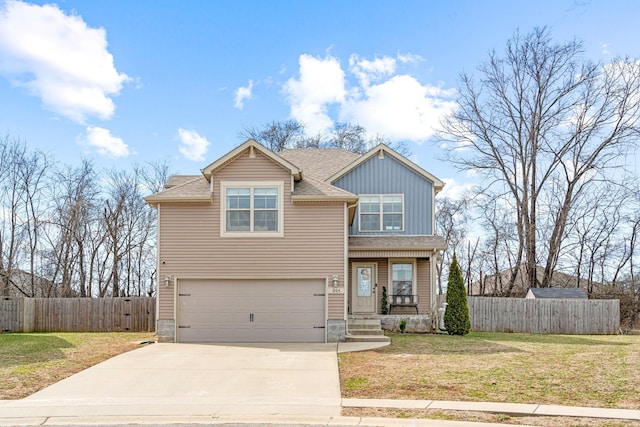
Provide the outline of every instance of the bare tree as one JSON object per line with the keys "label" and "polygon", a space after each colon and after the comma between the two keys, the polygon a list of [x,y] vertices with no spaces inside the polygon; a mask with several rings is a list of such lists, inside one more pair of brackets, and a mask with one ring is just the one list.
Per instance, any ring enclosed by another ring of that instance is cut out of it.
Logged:
{"label": "bare tree", "polygon": [[8,296],[13,288],[28,297],[28,295],[23,286],[14,277],[19,264],[19,259],[24,249],[23,243],[24,231],[24,206],[22,198],[23,192],[23,169],[27,162],[27,149],[25,143],[17,139],[6,137],[0,141],[0,205],[3,209],[0,213],[1,222],[0,227],[0,294]]}
{"label": "bare tree", "polygon": [[304,125],[295,120],[288,120],[283,122],[279,122],[273,121],[261,127],[245,127],[243,131],[239,134],[242,139],[253,139],[275,152],[279,152],[285,149],[295,146],[296,142],[304,138]]}
{"label": "bare tree", "polygon": [[336,123],[334,127],[326,132],[308,136],[305,132],[305,125],[295,120],[288,120],[283,122],[273,121],[260,127],[246,127],[238,134],[242,140],[253,139],[275,152],[279,152],[288,149],[313,148],[341,148],[358,154],[362,154],[379,144],[384,143],[403,155],[408,156],[412,154],[404,142],[392,142],[381,135],[369,136],[365,128],[359,125],[350,123]]}
{"label": "bare tree", "polygon": [[442,284],[443,277],[447,277],[445,267],[450,265],[453,255],[459,252],[467,237],[467,232],[466,228],[468,217],[467,215],[469,203],[466,197],[459,199],[445,198],[436,198],[436,233],[444,238],[447,248],[439,258],[436,264],[438,293],[444,295],[444,290]]}
{"label": "bare tree", "polygon": [[[640,111],[640,63],[628,57],[604,65],[582,60],[582,44],[575,40],[564,43],[554,43],[547,29],[542,28],[523,36],[517,33],[507,44],[504,56],[492,51],[487,62],[479,67],[480,78],[476,80],[472,75],[462,73],[459,91],[459,109],[445,121],[442,140],[452,144],[447,158],[461,170],[474,170],[484,175],[486,184],[482,191],[493,198],[505,200],[505,205],[513,207],[518,243],[523,259],[516,258],[516,267],[524,261],[528,284],[533,287],[548,287],[561,252],[568,220],[573,208],[596,181],[615,180],[627,149],[637,141]],[[544,250],[538,240],[540,223],[549,224],[548,245]],[[537,278],[537,262],[544,264],[544,277]],[[552,193],[554,197],[545,197],[545,193]]]}

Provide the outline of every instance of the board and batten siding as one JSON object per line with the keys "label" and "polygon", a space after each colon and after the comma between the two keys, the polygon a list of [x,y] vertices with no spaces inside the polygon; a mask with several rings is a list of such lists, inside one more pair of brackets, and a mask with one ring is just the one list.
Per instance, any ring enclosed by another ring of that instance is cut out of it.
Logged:
{"label": "board and batten siding", "polygon": [[[345,247],[344,242],[344,202],[292,204],[291,195],[291,173],[257,151],[252,159],[246,151],[214,174],[213,199],[208,203],[162,203],[160,209],[159,267],[160,271],[159,302],[159,319],[174,319],[174,282],[168,287],[164,287],[164,277],[215,279],[220,278],[276,279],[295,278],[324,279],[338,276],[339,286],[344,286]],[[284,237],[220,237],[220,181],[282,181],[284,186]],[[344,319],[344,308],[342,298],[331,296],[328,307],[329,319]]]}
{"label": "board and batten siding", "polygon": [[[395,231],[391,234],[410,235],[433,235],[433,183],[421,176],[390,156],[386,155],[381,159],[377,156],[372,157],[344,176],[337,180],[334,185],[355,194],[404,194],[404,231]],[[350,235],[388,235],[390,232],[359,232],[359,216],[357,215],[350,229]]]}

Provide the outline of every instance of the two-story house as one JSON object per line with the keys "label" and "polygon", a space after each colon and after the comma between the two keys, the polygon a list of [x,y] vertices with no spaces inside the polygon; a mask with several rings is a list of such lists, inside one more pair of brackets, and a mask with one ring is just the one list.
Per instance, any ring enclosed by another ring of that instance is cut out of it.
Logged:
{"label": "two-story house", "polygon": [[430,314],[435,300],[435,255],[445,248],[443,239],[435,235],[434,197],[444,186],[440,180],[385,145],[379,145],[362,156],[340,149],[298,149],[275,153],[253,140],[248,140],[201,170],[201,175],[171,177],[163,190],[144,199],[158,210],[158,289],[157,332],[160,341],[193,342],[319,342],[343,340],[348,332],[348,318],[353,315],[372,315],[382,313],[382,287],[387,289],[389,303],[396,302],[394,310]]}

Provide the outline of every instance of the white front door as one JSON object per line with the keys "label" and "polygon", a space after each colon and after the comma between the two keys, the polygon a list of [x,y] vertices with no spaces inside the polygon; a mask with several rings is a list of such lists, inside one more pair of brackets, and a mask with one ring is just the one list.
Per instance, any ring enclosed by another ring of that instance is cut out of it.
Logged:
{"label": "white front door", "polygon": [[351,288],[352,294],[352,314],[372,314],[376,313],[377,263],[358,263],[354,262],[352,265],[352,284]]}

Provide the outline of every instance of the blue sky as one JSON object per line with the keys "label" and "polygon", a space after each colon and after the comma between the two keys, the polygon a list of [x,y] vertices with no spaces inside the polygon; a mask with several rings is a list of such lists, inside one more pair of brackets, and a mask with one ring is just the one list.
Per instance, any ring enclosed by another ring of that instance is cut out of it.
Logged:
{"label": "blue sky", "polygon": [[168,160],[174,172],[193,174],[241,142],[237,134],[244,128],[292,118],[305,122],[312,133],[324,131],[337,121],[358,123],[393,140],[404,140],[414,154],[413,160],[448,183],[448,190],[454,192],[470,180],[436,159],[438,148],[429,140],[441,116],[455,108],[455,89],[460,71],[473,72],[491,49],[501,50],[516,30],[527,33],[535,26],[549,26],[555,40],[582,39],[588,59],[608,61],[619,55],[640,56],[640,2],[616,0],[600,1],[374,1],[144,1],[124,0],[25,2],[0,0],[0,134],[23,139],[29,146],[52,154],[59,161],[73,165],[83,157],[92,159],[98,167],[125,167],[148,161]]}

